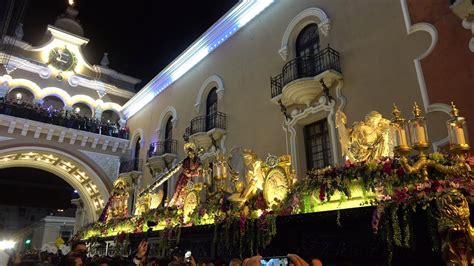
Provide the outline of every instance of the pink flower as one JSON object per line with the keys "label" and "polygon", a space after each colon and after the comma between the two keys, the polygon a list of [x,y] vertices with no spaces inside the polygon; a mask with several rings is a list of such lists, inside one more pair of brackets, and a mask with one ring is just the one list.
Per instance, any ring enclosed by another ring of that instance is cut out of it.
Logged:
{"label": "pink flower", "polygon": [[441,183],[437,180],[433,180],[431,184],[431,189],[432,191],[440,193],[441,192],[444,190],[443,184]]}
{"label": "pink flower", "polygon": [[392,164],[390,160],[386,160],[382,168],[382,172],[386,174],[390,174],[392,170]]}
{"label": "pink flower", "polygon": [[409,198],[409,194],[407,193],[408,189],[406,188],[404,188],[401,190],[397,188],[395,189],[394,190],[395,194],[393,198],[399,203],[403,203]]}
{"label": "pink flower", "polygon": [[300,200],[296,194],[293,197],[291,205],[291,207],[293,210],[299,208],[300,204]]}
{"label": "pink flower", "polygon": [[350,160],[346,160],[344,163],[344,168],[349,168],[353,167],[353,165],[351,161]]}

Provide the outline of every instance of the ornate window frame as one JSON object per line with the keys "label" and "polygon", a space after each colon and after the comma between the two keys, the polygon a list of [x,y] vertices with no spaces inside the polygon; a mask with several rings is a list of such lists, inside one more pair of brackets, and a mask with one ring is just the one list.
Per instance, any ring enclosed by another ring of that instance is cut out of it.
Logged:
{"label": "ornate window frame", "polygon": [[131,153],[132,157],[134,156],[136,147],[135,148],[135,144],[137,141],[139,137],[140,139],[140,147],[141,151],[145,146],[145,143],[144,130],[141,128],[139,128],[135,130],[131,136],[130,140],[130,144],[129,149]]}
{"label": "ornate window frame", "polygon": [[218,101],[222,101],[225,89],[224,88],[224,84],[222,78],[217,75],[213,75],[209,77],[202,83],[196,99],[195,107],[197,112],[201,114],[201,113],[205,114],[205,108],[201,108],[201,106],[206,106],[206,103],[207,97],[210,91],[215,87],[218,98]]}
{"label": "ornate window frame", "polygon": [[172,121],[173,129],[177,129],[176,128],[178,120],[178,115],[175,107],[173,106],[168,106],[161,112],[158,124],[158,126],[155,131],[157,135],[157,139],[160,140],[164,140],[164,137],[166,124],[169,118],[172,117]]}
{"label": "ornate window frame", "polygon": [[286,29],[283,35],[280,48],[278,52],[284,61],[295,57],[294,44],[295,46],[296,39],[300,31],[305,27],[310,24],[315,23],[318,25],[318,29],[321,34],[328,38],[331,27],[331,21],[328,17],[326,13],[320,8],[313,7],[304,10],[294,17],[289,24]]}
{"label": "ornate window frame", "polygon": [[291,154],[292,160],[292,165],[294,165],[294,169],[299,177],[303,173],[301,167],[305,167],[301,162],[306,160],[304,151],[305,147],[298,143],[304,139],[299,137],[302,136],[302,127],[315,121],[326,118],[328,123],[328,128],[331,147],[332,159],[332,164],[335,165],[341,162],[340,145],[337,131],[335,125],[335,114],[338,109],[343,110],[347,101],[342,94],[343,81],[341,80],[335,89],[336,95],[335,99],[330,101],[324,96],[320,97],[318,102],[304,109],[294,109],[291,113],[291,120],[284,120],[282,127],[287,135],[287,151]]}

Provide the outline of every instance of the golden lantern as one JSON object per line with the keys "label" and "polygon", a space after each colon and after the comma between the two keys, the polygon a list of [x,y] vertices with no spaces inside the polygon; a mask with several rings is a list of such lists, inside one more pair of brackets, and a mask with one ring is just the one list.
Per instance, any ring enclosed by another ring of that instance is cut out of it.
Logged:
{"label": "golden lantern", "polygon": [[411,150],[409,139],[408,131],[408,124],[405,119],[401,117],[401,112],[395,104],[393,104],[392,114],[394,116],[391,122],[392,137],[394,135],[394,150],[399,154],[409,153]]}
{"label": "golden lantern", "polygon": [[429,142],[427,132],[426,120],[425,117],[421,116],[421,110],[415,101],[413,112],[414,118],[409,120],[408,124],[409,124],[411,142],[414,148],[418,150],[423,150],[429,147]]}
{"label": "golden lantern", "polygon": [[459,108],[458,110],[452,101],[451,104],[452,109],[451,112],[452,118],[447,121],[447,125],[449,140],[450,147],[451,151],[468,151],[470,147],[469,146],[467,127],[466,121],[464,117],[459,116]]}

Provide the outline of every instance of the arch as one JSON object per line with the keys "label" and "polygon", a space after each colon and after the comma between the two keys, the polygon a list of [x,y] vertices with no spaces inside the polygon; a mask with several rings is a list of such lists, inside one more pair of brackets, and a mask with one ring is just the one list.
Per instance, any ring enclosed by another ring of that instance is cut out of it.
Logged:
{"label": "arch", "polygon": [[[286,61],[290,58],[294,57],[293,47],[296,39],[296,37],[301,30],[308,25],[314,23],[318,25],[319,32],[325,36],[328,36],[331,26],[331,22],[327,15],[323,10],[319,8],[314,7],[306,9],[301,12],[291,20],[284,33],[282,39],[281,43],[281,47],[278,51],[284,61]],[[288,54],[289,51],[292,54]]]}
{"label": "arch", "polygon": [[156,129],[158,140],[164,140],[164,135],[166,123],[170,117],[172,118],[171,123],[172,121],[173,128],[176,128],[176,124],[178,120],[178,115],[176,110],[174,106],[168,106],[161,112],[159,120],[157,129]]}
{"label": "arch", "polygon": [[88,104],[91,108],[95,109],[99,108],[103,111],[112,110],[118,114],[121,120],[125,120],[124,116],[121,112],[122,106],[116,103],[112,102],[107,102],[105,103],[100,99],[95,100],[91,97],[83,94],[71,96],[64,90],[60,88],[54,87],[47,87],[42,89],[35,83],[29,80],[23,79],[13,79],[10,75],[5,75],[0,77],[0,84],[7,82],[8,88],[7,93],[13,89],[17,87],[22,87],[32,92],[34,96],[35,100],[41,100],[48,96],[55,96],[61,99],[65,107],[71,108],[75,103],[82,102]]}
{"label": "arch", "polygon": [[215,87],[219,100],[221,100],[223,96],[224,92],[224,85],[222,79],[217,75],[213,75],[209,77],[202,83],[202,84],[197,96],[195,106],[198,113],[202,112],[200,107],[205,105],[207,98],[208,93]]}
{"label": "arch", "polygon": [[95,171],[90,168],[85,162],[74,156],[54,149],[36,146],[23,146],[3,149],[0,154],[0,168],[21,167],[26,167],[35,168],[47,171],[60,177],[73,187],[78,190],[87,210],[88,218],[89,222],[97,220],[98,216],[104,207],[109,195],[107,186]]}
{"label": "arch", "polygon": [[74,95],[68,99],[68,105],[72,107],[74,104],[79,103],[83,103],[87,105],[88,105],[91,110],[95,110],[97,108],[98,104],[94,99],[89,96],[85,95]]}
{"label": "arch", "polygon": [[130,144],[129,148],[132,152],[133,155],[135,150],[135,149],[134,145],[138,138],[142,139],[141,140],[140,145],[141,143],[141,148],[143,148],[145,143],[144,140],[144,130],[141,128],[139,128],[135,130],[131,136],[130,140]]}
{"label": "arch", "polygon": [[99,105],[101,110],[103,111],[107,111],[109,110],[114,111],[118,115],[121,120],[125,120],[125,119],[124,115],[120,111],[122,107],[119,105],[115,103],[111,102],[106,102],[108,103],[103,103]]}
{"label": "arch", "polygon": [[101,113],[101,115],[100,120],[104,122],[109,122],[109,120],[112,122],[116,123],[120,122],[120,114],[113,110],[106,110]]}
{"label": "arch", "polygon": [[[51,106],[55,109],[59,111],[59,110],[63,110],[66,106],[60,97],[59,97],[55,95],[49,95],[41,99],[43,108],[48,108]],[[61,105],[62,103],[62,107]]]}
{"label": "arch", "polygon": [[6,96],[6,99],[8,99],[12,101],[16,101],[17,100],[16,96],[17,98],[16,94],[19,93],[22,95],[21,100],[21,102],[25,102],[31,104],[33,104],[35,101],[35,97],[31,90],[22,86],[18,86],[20,87],[11,88]]}
{"label": "arch", "polygon": [[39,99],[41,96],[41,88],[35,83],[29,80],[25,79],[13,79],[9,76],[8,76],[4,78],[8,83],[8,89],[7,93],[14,89],[18,87],[20,87],[24,88],[28,90],[34,95],[35,99]]}
{"label": "arch", "polygon": [[41,90],[41,96],[37,99],[40,100],[45,100],[43,99],[50,96],[54,96],[60,99],[63,103],[65,107],[73,107],[68,105],[68,100],[70,97],[70,95],[65,91],[59,88],[55,87],[48,87]]}
{"label": "arch", "polygon": [[76,113],[76,108],[79,108],[79,112],[78,113],[83,116],[85,116],[89,118],[92,118],[94,114],[94,109],[93,109],[86,103],[82,102],[78,102],[74,104],[73,103],[72,108],[73,112]]}

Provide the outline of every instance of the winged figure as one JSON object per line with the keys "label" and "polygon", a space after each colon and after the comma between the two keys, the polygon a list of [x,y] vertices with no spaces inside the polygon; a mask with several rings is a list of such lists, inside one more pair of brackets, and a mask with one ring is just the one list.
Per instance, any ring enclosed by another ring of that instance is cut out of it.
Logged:
{"label": "winged figure", "polygon": [[391,136],[390,121],[382,117],[382,115],[375,111],[369,112],[365,117],[364,121],[355,122],[351,128],[346,128],[347,117],[340,109],[336,113],[336,128],[338,130],[342,153],[345,158],[355,162],[375,160],[381,157],[393,156],[393,144]]}

